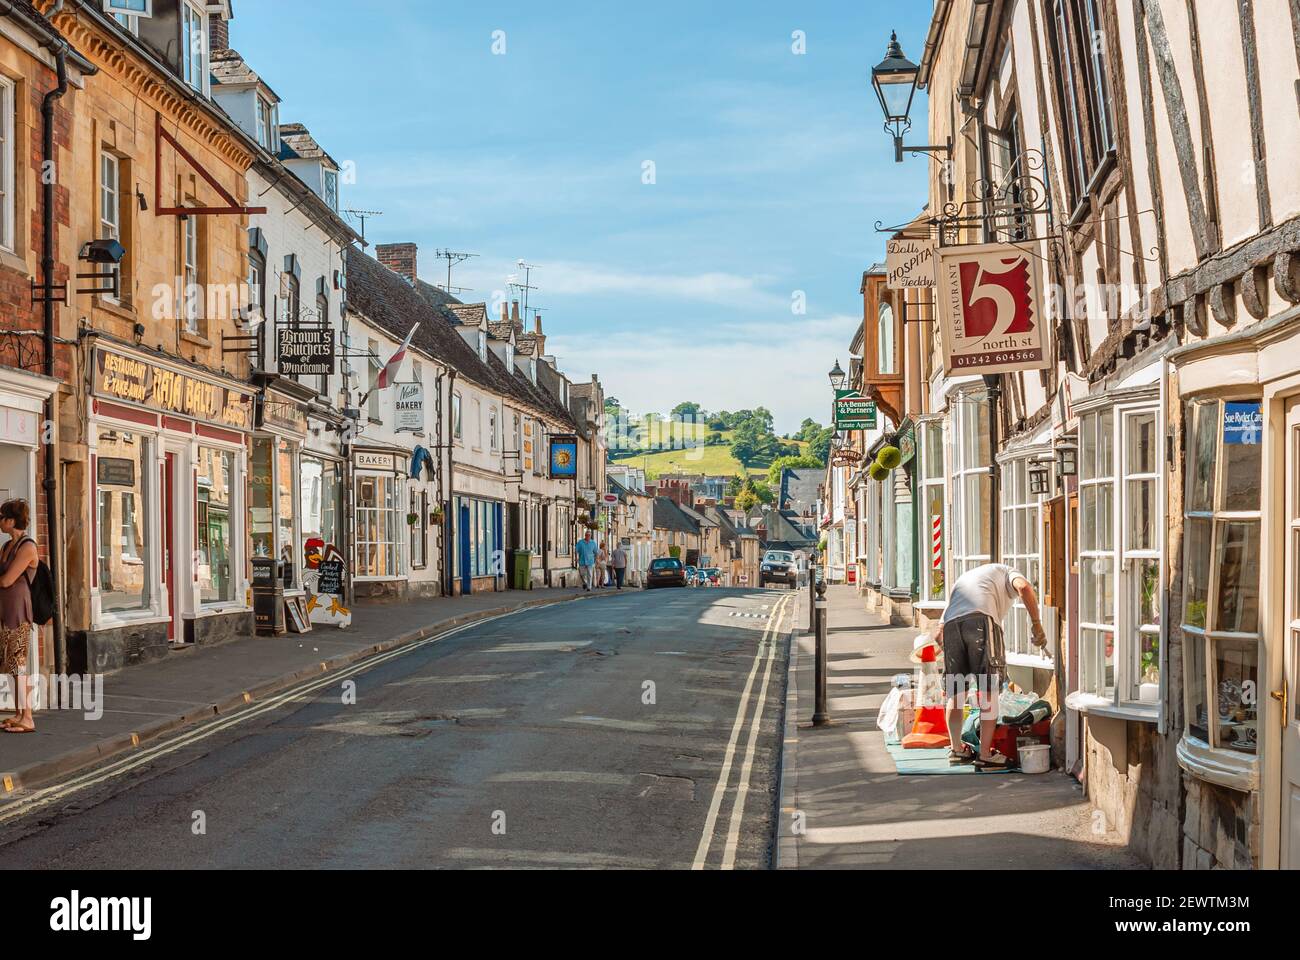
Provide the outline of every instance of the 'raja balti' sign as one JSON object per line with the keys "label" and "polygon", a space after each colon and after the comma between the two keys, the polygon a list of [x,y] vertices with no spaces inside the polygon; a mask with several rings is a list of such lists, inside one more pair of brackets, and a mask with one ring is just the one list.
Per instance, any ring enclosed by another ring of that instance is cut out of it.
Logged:
{"label": "'raja balti' sign", "polygon": [[1044,368],[1050,364],[1043,337],[1046,318],[1037,261],[1032,253],[1012,245],[990,244],[939,249],[937,300],[946,372],[950,374],[992,374]]}

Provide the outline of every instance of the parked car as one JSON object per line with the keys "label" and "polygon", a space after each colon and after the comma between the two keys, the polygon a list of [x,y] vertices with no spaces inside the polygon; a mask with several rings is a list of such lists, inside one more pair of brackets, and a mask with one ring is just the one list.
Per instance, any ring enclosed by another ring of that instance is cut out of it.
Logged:
{"label": "parked car", "polygon": [[799,585],[799,568],[798,563],[793,553],[788,551],[771,550],[766,553],[760,566],[759,579],[760,588],[766,587],[770,583],[782,583],[793,589]]}
{"label": "parked car", "polygon": [[698,582],[698,568],[693,565],[685,565],[684,570],[688,586],[696,586]]}
{"label": "parked car", "polygon": [[657,587],[687,587],[687,575],[686,568],[678,558],[659,558],[652,561],[646,579],[646,588],[651,589]]}
{"label": "parked car", "polygon": [[711,586],[721,586],[721,572],[720,568],[707,568],[701,572],[706,583]]}

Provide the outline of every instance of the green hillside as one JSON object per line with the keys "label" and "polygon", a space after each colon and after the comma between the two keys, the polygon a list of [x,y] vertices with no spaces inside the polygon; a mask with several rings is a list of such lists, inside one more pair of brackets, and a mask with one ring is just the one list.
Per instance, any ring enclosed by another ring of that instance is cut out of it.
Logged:
{"label": "green hillside", "polygon": [[[710,446],[704,445],[692,446],[686,449],[672,449],[626,457],[619,457],[614,461],[645,469],[649,480],[665,474],[704,474],[716,476],[744,476],[745,470],[733,454],[730,445],[731,431],[722,432],[724,444]],[[768,465],[755,463],[750,466],[748,474],[761,477],[766,476]],[[809,444],[799,441],[785,441],[798,444],[802,453],[807,453]]]}

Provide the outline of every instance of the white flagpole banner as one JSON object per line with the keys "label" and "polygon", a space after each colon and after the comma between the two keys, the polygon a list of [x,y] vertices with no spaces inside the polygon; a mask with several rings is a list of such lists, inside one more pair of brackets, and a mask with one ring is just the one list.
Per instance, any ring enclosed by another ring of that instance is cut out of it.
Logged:
{"label": "white flagpole banner", "polygon": [[945,368],[949,375],[1003,373],[1044,368],[1050,365],[1044,330],[1048,325],[1037,259],[1031,251],[1007,243],[939,248],[937,299]]}

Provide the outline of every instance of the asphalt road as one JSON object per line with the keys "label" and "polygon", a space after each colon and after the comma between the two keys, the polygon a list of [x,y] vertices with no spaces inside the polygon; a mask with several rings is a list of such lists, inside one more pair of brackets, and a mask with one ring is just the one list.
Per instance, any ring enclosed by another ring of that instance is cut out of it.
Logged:
{"label": "asphalt road", "polygon": [[697,589],[637,592],[525,611],[366,661],[355,673],[325,676],[292,695],[213,720],[28,799],[25,806],[0,807],[0,867],[77,868],[763,868],[770,864],[780,748],[780,736],[793,591]]}

